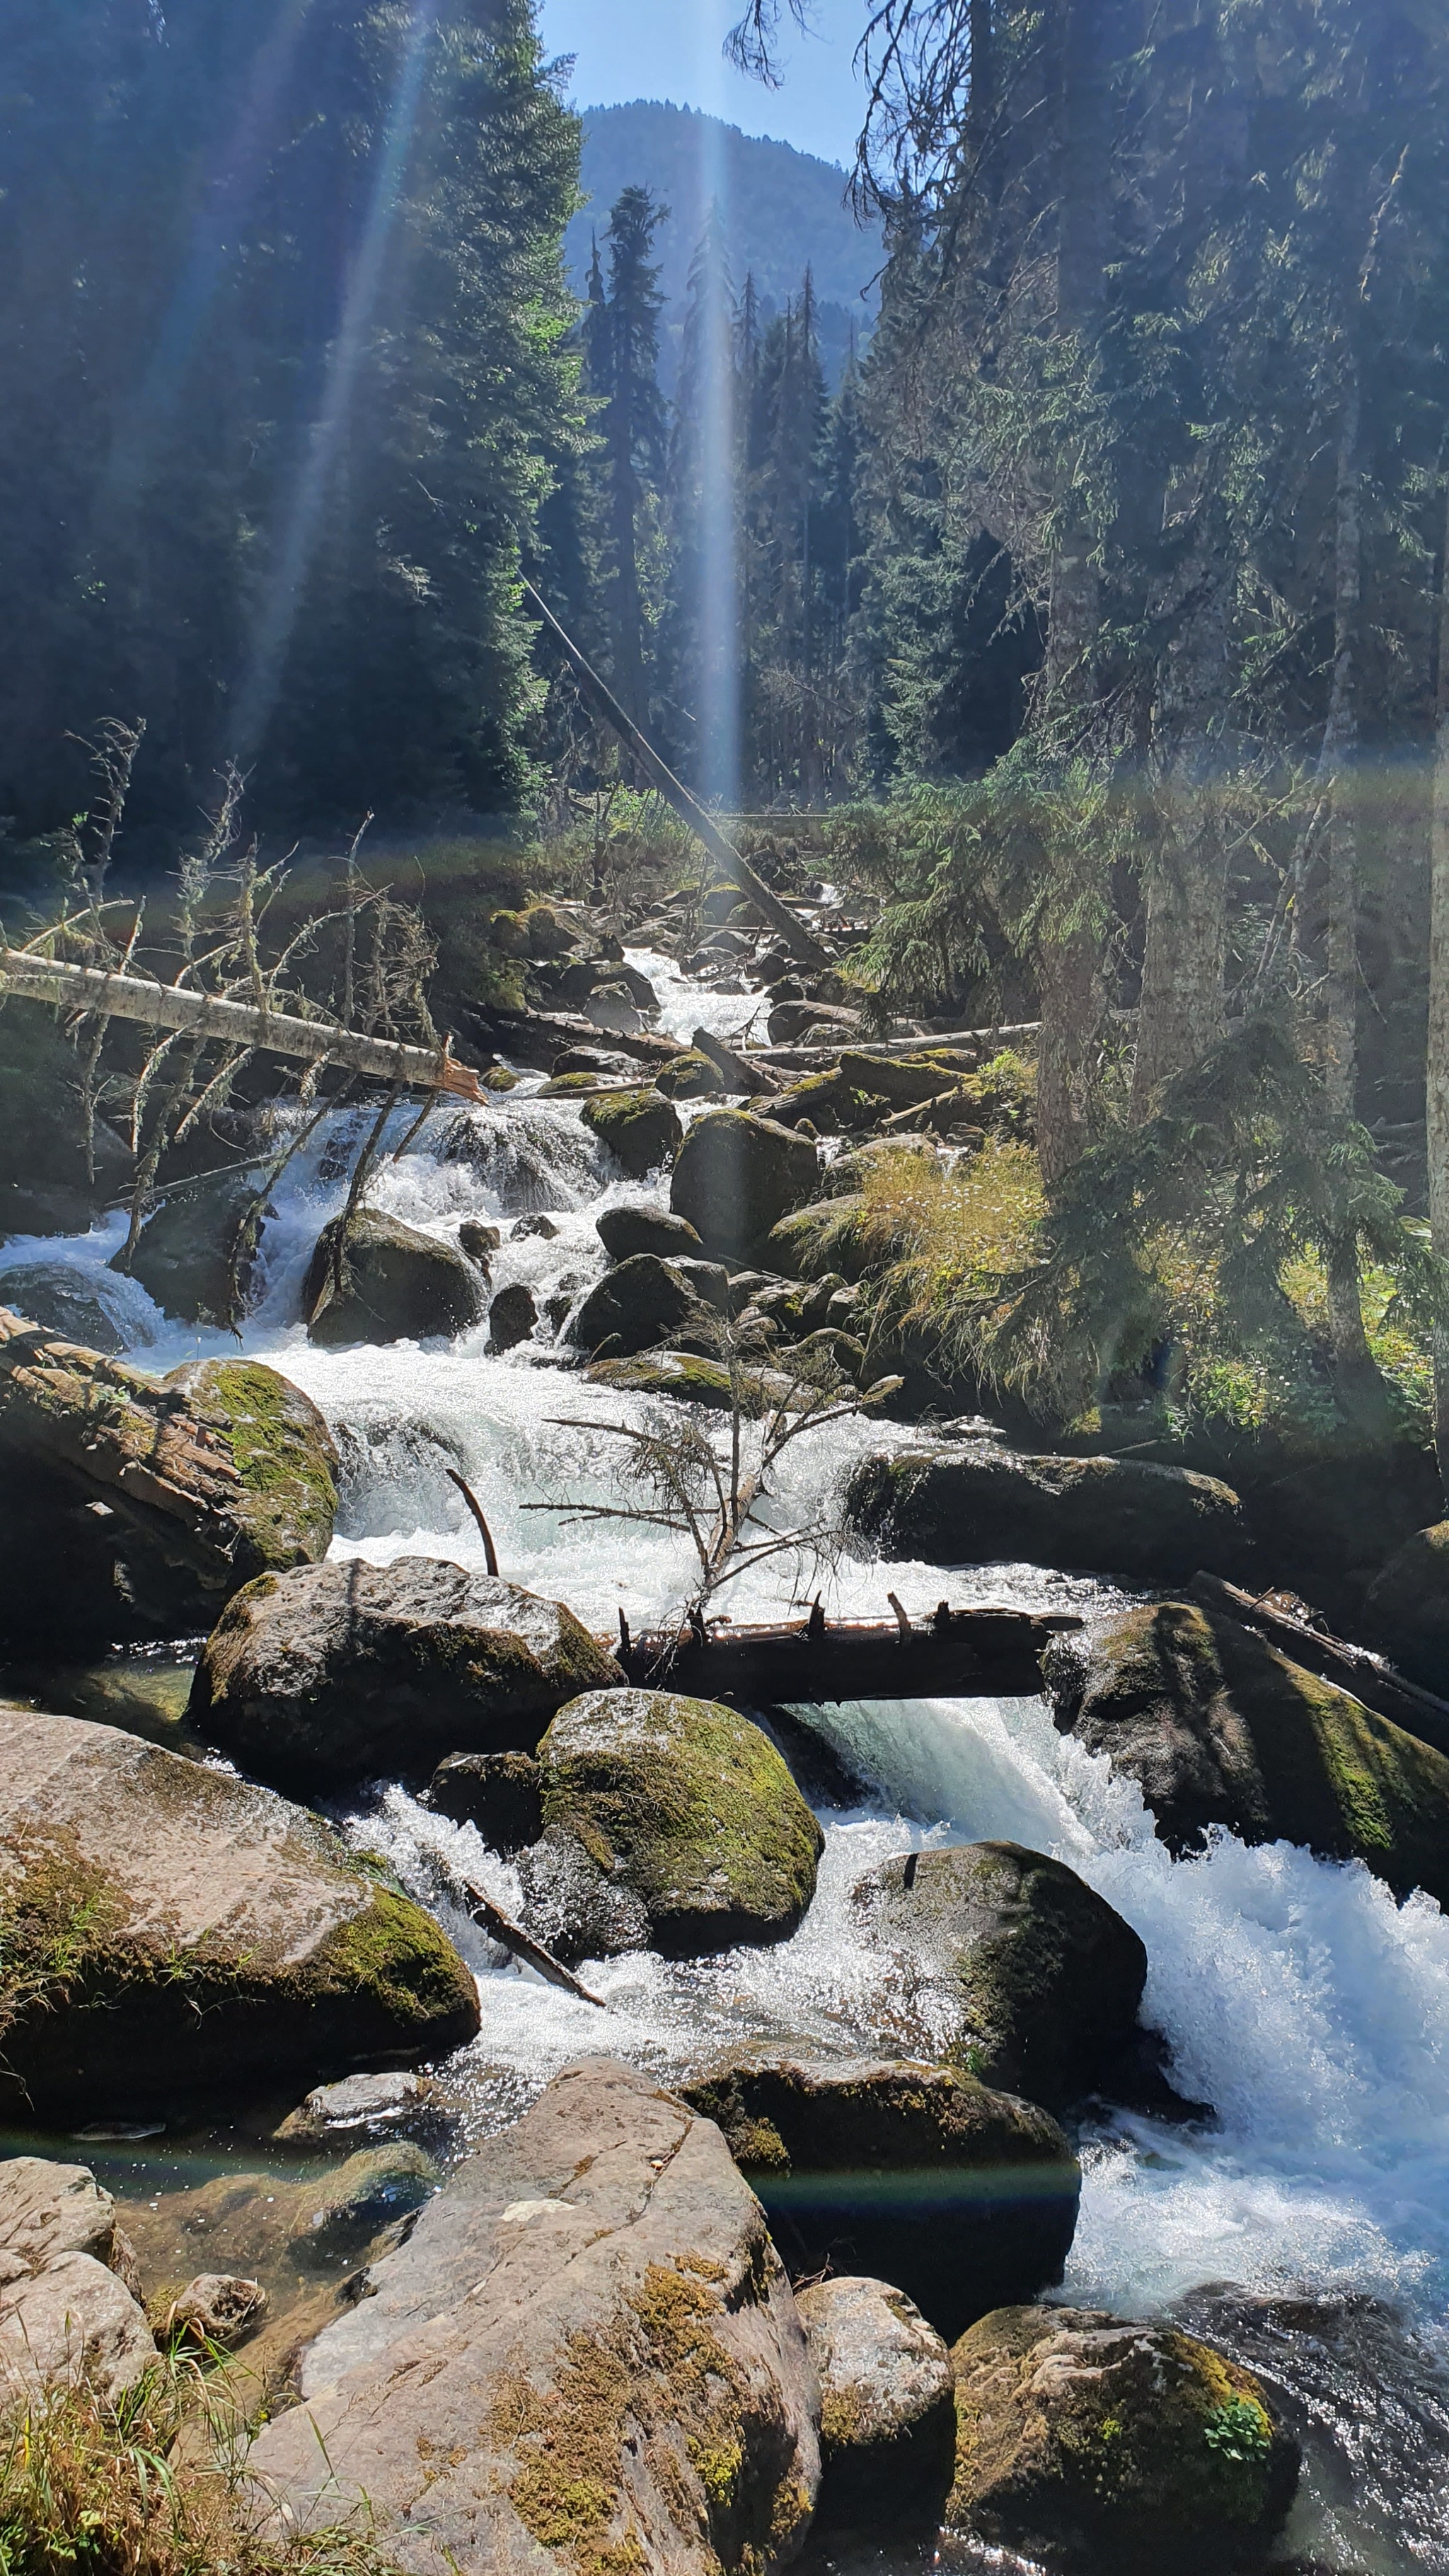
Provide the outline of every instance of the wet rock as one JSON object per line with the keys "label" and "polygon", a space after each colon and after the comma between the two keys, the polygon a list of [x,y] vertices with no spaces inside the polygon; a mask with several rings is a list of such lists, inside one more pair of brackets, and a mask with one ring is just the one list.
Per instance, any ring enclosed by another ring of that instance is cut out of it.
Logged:
{"label": "wet rock", "polygon": [[479,2028],[476,1985],[430,1916],[361,1867],[321,1822],[265,1790],[163,1751],[115,1728],[23,1711],[0,1711],[0,1906],[8,1923],[6,1970],[13,2000],[0,2095],[36,2116],[146,2118],[181,2104],[377,2065],[422,2060],[460,2045]]}
{"label": "wet rock", "polygon": [[720,1095],[725,1089],[724,1078],[718,1067],[706,1056],[693,1050],[685,1050],[661,1068],[656,1078],[656,1088],[668,1100],[691,1099]]}
{"label": "wet rock", "polygon": [[854,1900],[874,1937],[902,1952],[911,1992],[933,2026],[949,2032],[944,2055],[991,2085],[1059,2110],[1105,2090],[1126,2071],[1130,2085],[1147,1964],[1146,1947],[1122,1917],[1063,1863],[1008,1842],[987,1842],[893,1857],[859,1883]]}
{"label": "wet rock", "polygon": [[570,1833],[608,1883],[638,1900],[644,1910],[649,1942],[669,1955],[689,1956],[786,1938],[798,1926],[814,1894],[823,1835],[778,1751],[757,1727],[727,1707],[657,1690],[595,1690],[562,1707],[539,1746],[545,1827]]}
{"label": "wet rock", "polygon": [[565,1606],[438,1558],[404,1557],[382,1567],[352,1559],[262,1580],[239,1595],[209,1640],[198,1668],[191,1701],[191,1721],[222,1749],[269,1777],[318,1789],[385,1775],[418,1777],[452,1751],[528,1750],[557,1709],[584,1689],[609,1687],[623,1678],[618,1666]]}
{"label": "wet rock", "polygon": [[690,1284],[677,1268],[652,1253],[638,1253],[620,1262],[600,1280],[578,1310],[571,1327],[571,1339],[587,1353],[629,1358],[659,1343],[694,1314],[696,1300]]}
{"label": "wet rock", "polygon": [[501,1246],[502,1237],[501,1228],[469,1218],[459,1228],[459,1246],[464,1255],[487,1273],[492,1259]]}
{"label": "wet rock", "polygon": [[330,1347],[456,1337],[482,1320],[486,1300],[474,1267],[456,1247],[432,1238],[377,1209],[358,1209],[348,1227],[339,1285],[332,1284],[341,1218],[332,1220],[319,1237],[303,1287],[303,1307],[310,1341]]}
{"label": "wet rock", "polygon": [[[257,1191],[266,1167],[245,1167],[177,1186],[144,1224],[130,1261],[125,1265],[165,1313],[185,1322],[225,1324],[233,1320],[234,1305],[245,1311],[254,1275],[257,1243],[264,1218],[274,1212],[256,1209]],[[118,1254],[110,1266],[121,1271],[124,1259]]]}
{"label": "wet rock", "polygon": [[622,979],[596,985],[585,1005],[585,1016],[594,1027],[623,1036],[637,1035],[643,1025],[643,1014],[628,985]]}
{"label": "wet rock", "polygon": [[106,1356],[56,1340],[0,1310],[0,1545],[6,1562],[0,1624],[13,1643],[42,1642],[52,1654],[59,1635],[71,1651],[124,1639],[193,1633],[210,1625],[234,1590],[266,1569],[312,1559],[330,1544],[336,1500],[337,1457],[321,1414],[299,1390],[259,1363],[235,1361],[185,1368],[160,1384]]}
{"label": "wet rock", "polygon": [[845,2275],[802,2289],[796,2297],[821,2391],[822,2517],[831,2521],[898,2528],[903,2519],[934,2528],[951,2482],[955,2441],[954,2381],[948,2347],[905,2293],[880,2280]]}
{"label": "wet rock", "polygon": [[126,1348],[126,1337],[108,1307],[92,1273],[61,1261],[16,1263],[0,1272],[0,1293],[10,1309],[46,1333],[83,1346],[112,1357]]}
{"label": "wet rock", "polygon": [[1401,1896],[1420,1886],[1449,1904],[1449,1759],[1293,1662],[1254,1632],[1189,1603],[1169,1602],[1126,1613],[1089,1637],[1054,1640],[1042,1662],[1058,1726],[1138,1780],[1162,1839],[1176,1852],[1200,1848],[1209,1827],[1222,1824],[1249,1845],[1285,1839],[1333,1860],[1360,1859]]}
{"label": "wet rock", "polygon": [[131,1155],[102,1117],[94,1123],[95,1173],[89,1167],[76,1054],[50,1013],[25,1004],[0,1016],[0,1235],[64,1235],[85,1231],[97,1214],[124,1194],[135,1173]]}
{"label": "wet rock", "polygon": [[1371,1633],[1412,1678],[1443,1696],[1449,1696],[1449,1521],[1439,1521],[1414,1533],[1378,1572],[1367,1592],[1364,1614]]}
{"label": "wet rock", "polygon": [[39,2396],[49,2387],[86,2377],[104,2398],[115,2400],[156,2363],[156,2345],[138,2296],[132,2251],[117,2227],[112,2196],[97,2185],[90,2169],[21,2156],[0,2164],[0,2403]]}
{"label": "wet rock", "polygon": [[521,1751],[484,1754],[453,1753],[437,1768],[428,1792],[428,1805],[457,1823],[473,1823],[488,1846],[508,1857],[537,1840],[543,1829],[541,1774],[537,1758]]}
{"label": "wet rock", "polygon": [[691,1129],[677,1159],[671,1181],[671,1208],[695,1226],[710,1254],[746,1258],[757,1252],[782,1217],[812,1195],[818,1179],[818,1157],[814,1145],[775,1121],[741,1110],[723,1110],[705,1115]]}
{"label": "wet rock", "polygon": [[[728,1410],[734,1400],[729,1370],[719,1361],[681,1349],[647,1351],[629,1359],[597,1361],[587,1372],[589,1381],[623,1392],[699,1404],[715,1410]],[[740,1372],[736,1380],[747,1413],[763,1413],[771,1401],[782,1401],[790,1394],[790,1382],[780,1374],[766,1371]]]}
{"label": "wet rock", "polygon": [[569,1826],[553,1825],[516,1857],[524,1920],[530,1933],[566,1965],[621,1956],[650,1946],[650,1915],[642,1898],[604,1865]]}
{"label": "wet rock", "polygon": [[672,1162],[680,1147],[684,1131],[672,1103],[657,1090],[640,1089],[588,1100],[582,1112],[584,1125],[607,1147],[631,1177],[641,1181],[651,1172]]}
{"label": "wet rock", "polygon": [[704,1248],[697,1230],[685,1220],[649,1202],[617,1205],[604,1211],[596,1222],[596,1230],[611,1261],[623,1262],[638,1254],[653,1254],[668,1260],[677,1255],[700,1255]]}
{"label": "wet rock", "polygon": [[184,2262],[199,2262],[207,2273],[319,2275],[334,2273],[390,2240],[435,2196],[439,2177],[436,2165],[413,2140],[395,2137],[299,2181],[289,2181],[277,2168],[251,2173],[232,2169],[172,2197],[160,2211],[138,2210],[132,2221],[143,2251],[175,2263],[178,2243]]}
{"label": "wet rock", "polygon": [[491,1355],[503,1355],[533,1336],[538,1320],[538,1308],[531,1290],[524,1283],[515,1283],[497,1292],[488,1310],[489,1334],[488,1348]]}
{"label": "wet rock", "polygon": [[1063,2131],[1044,2109],[984,2086],[962,2070],[913,2062],[793,2061],[744,2054],[682,2088],[693,2107],[717,2121],[769,2214],[776,2240],[795,2277],[814,2278],[829,2264],[896,2283],[948,2339],[1004,2300],[1029,2298],[1060,2280],[1074,2235],[1082,2175]]}
{"label": "wet rock", "polygon": [[533,1239],[552,1241],[558,1239],[560,1228],[553,1218],[542,1212],[534,1212],[518,1219],[510,1229],[510,1240],[517,1241]]}
{"label": "wet rock", "polygon": [[249,2457],[260,2494],[288,2528],[328,2525],[363,2503],[381,2553],[402,2565],[526,2576],[587,2549],[591,2564],[701,2576],[772,2576],[800,2547],[819,2485],[815,2387],[799,2319],[759,2210],[713,2127],[635,2071],[599,2058],[565,2070],[518,2125],[487,2142],[453,2174],[399,2249],[370,2267],[363,2297],[303,2352],[301,2406],[267,2425]]}
{"label": "wet rock", "polygon": [[266,2292],[257,2281],[230,2274],[201,2274],[188,2284],[168,2305],[159,2330],[162,2342],[170,2346],[187,2345],[200,2349],[234,2350],[262,2321],[268,2304]]}
{"label": "wet rock", "polygon": [[1247,1531],[1238,1497],[1225,1483],[1194,1472],[1102,1457],[1025,1457],[993,1442],[967,1442],[946,1449],[874,1455],[858,1467],[847,1491],[847,1515],[856,1532],[896,1554],[945,1565],[1016,1561],[1150,1581],[1185,1579],[1199,1569],[1230,1575],[1242,1569],[1247,1549]]}
{"label": "wet rock", "polygon": [[424,2117],[437,2108],[438,2096],[429,2079],[408,2072],[387,2072],[349,2077],[311,2091],[300,2105],[281,2122],[273,2135],[278,2143],[321,2145],[361,2128],[373,2132]]}
{"label": "wet rock", "polygon": [[1252,2539],[1269,2537],[1286,2516],[1298,2479],[1297,2447],[1280,2431],[1261,2383],[1212,2348],[1164,2324],[1134,2324],[1091,2311],[1009,2306],[977,2323],[955,2347],[958,2423],[956,2478],[947,2513],[951,2523],[990,2542],[1036,2551],[1111,2550],[1114,2567],[1224,2566]]}

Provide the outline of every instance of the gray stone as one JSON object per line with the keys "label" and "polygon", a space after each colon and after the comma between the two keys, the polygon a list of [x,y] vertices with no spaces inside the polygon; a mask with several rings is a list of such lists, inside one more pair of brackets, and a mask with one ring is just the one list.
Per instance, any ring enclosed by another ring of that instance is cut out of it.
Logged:
{"label": "gray stone", "polygon": [[199,2349],[234,2349],[262,2322],[268,2303],[266,2292],[257,2281],[227,2274],[202,2274],[187,2285],[170,2304],[159,2332],[167,2345],[188,2344]]}
{"label": "gray stone", "polygon": [[427,2110],[437,2096],[428,2080],[409,2072],[383,2072],[349,2077],[311,2091],[300,2106],[280,2124],[274,2135],[282,2143],[320,2144],[356,2129],[374,2130],[394,2126]]}
{"label": "gray stone", "polygon": [[[246,1306],[255,1267],[256,1241],[243,1240],[243,1229],[252,1219],[257,1239],[268,1209],[253,1217],[258,1188],[265,1165],[210,1175],[174,1190],[143,1226],[128,1268],[164,1312],[184,1322],[224,1323],[230,1320],[234,1298]],[[110,1266],[121,1269],[120,1255]]]}
{"label": "gray stone", "polygon": [[310,1340],[328,1347],[456,1337],[483,1319],[485,1294],[475,1267],[456,1246],[437,1240],[376,1209],[358,1209],[348,1228],[339,1286],[332,1286],[340,1218],[330,1222],[318,1240],[303,1288],[303,1309]]}
{"label": "gray stone", "polygon": [[459,1246],[464,1255],[486,1274],[502,1242],[501,1228],[469,1218],[459,1227]]}
{"label": "gray stone", "polygon": [[488,1311],[489,1329],[489,1351],[494,1355],[502,1355],[529,1339],[534,1332],[538,1319],[537,1304],[530,1289],[524,1283],[515,1283],[502,1289],[493,1299]]}
{"label": "gray stone", "polygon": [[821,2391],[822,2514],[832,2521],[898,2527],[903,2518],[934,2526],[951,2482],[955,2442],[954,2380],[948,2346],[904,2292],[873,2278],[841,2275],[798,2291],[797,2300]]}
{"label": "gray stone", "polygon": [[487,1844],[507,1857],[538,1840],[543,1828],[541,1775],[537,1759],[523,1752],[509,1751],[489,1754],[452,1754],[437,1768],[427,1794],[428,1805],[455,1822],[474,1824]]}
{"label": "gray stone", "polygon": [[202,1732],[253,1769],[285,1782],[340,1786],[366,1777],[427,1774],[450,1751],[530,1750],[555,1712],[582,1689],[607,1688],[623,1679],[619,1666],[565,1606],[443,1559],[405,1556],[386,1566],[334,1561],[250,1585],[233,1602],[203,1651],[192,1693],[191,1720]]}
{"label": "gray stone", "polygon": [[630,1358],[655,1345],[692,1315],[695,1300],[692,1288],[676,1267],[651,1253],[637,1253],[606,1273],[580,1307],[571,1327],[571,1339],[588,1354]]}
{"label": "gray stone", "polygon": [[604,1211],[596,1222],[596,1230],[611,1261],[622,1262],[637,1254],[654,1254],[669,1260],[678,1255],[697,1255],[703,1252],[702,1240],[695,1228],[684,1219],[649,1202],[620,1204]]}
{"label": "gray stone", "polygon": [[1199,1569],[1230,1575],[1243,1569],[1249,1537],[1238,1497],[1226,1484],[1195,1472],[1106,1457],[1025,1456],[985,1441],[867,1458],[851,1477],[846,1506],[853,1529],[897,1555],[947,1565],[1021,1561],[1066,1570],[1092,1571],[1149,1581],[1188,1579]]}
{"label": "gray stone", "polygon": [[0,2402],[37,2398],[49,2387],[84,2378],[110,2401],[131,2388],[156,2361],[156,2345],[136,2292],[133,2256],[116,2224],[112,2196],[99,2187],[89,2169],[22,2156],[0,2163]]}
{"label": "gray stone", "polygon": [[302,2405],[265,2426],[248,2467],[280,2530],[328,2527],[364,2505],[381,2553],[407,2576],[526,2576],[581,2563],[696,2576],[774,2576],[804,2539],[818,2490],[817,2397],[801,2324],[760,2210],[713,2127],[643,2075],[605,2059],[566,2069],[518,2125],[482,2145],[420,2216],[405,2244],[370,2267],[361,2298],[302,2354]]}
{"label": "gray stone", "polygon": [[692,1127],[678,1155],[671,1180],[671,1207],[697,1228],[709,1253],[747,1257],[759,1249],[779,1220],[811,1197],[818,1183],[818,1158],[815,1146],[784,1125],[739,1109],[707,1113]]}
{"label": "gray stone", "polygon": [[0,1271],[0,1298],[9,1308],[47,1332],[105,1355],[114,1356],[126,1348],[126,1339],[89,1272],[61,1261],[35,1261],[17,1264]]}

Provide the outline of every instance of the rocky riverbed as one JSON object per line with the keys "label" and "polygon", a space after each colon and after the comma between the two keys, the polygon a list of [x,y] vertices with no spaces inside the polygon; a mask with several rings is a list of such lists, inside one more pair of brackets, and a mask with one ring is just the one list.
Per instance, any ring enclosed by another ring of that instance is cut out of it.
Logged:
{"label": "rocky riverbed", "polygon": [[[683,1599],[688,1553],[667,1529],[576,1517],[620,1501],[616,1426],[718,1391],[710,1314],[774,1326],[772,1370],[820,1334],[852,1384],[872,1379],[847,1276],[850,1157],[906,1114],[927,1153],[970,1154],[964,1069],[919,1054],[934,1090],[836,1025],[834,1070],[759,1062],[768,1093],[731,1092],[700,1032],[726,1055],[764,1008],[781,1043],[830,1032],[840,1001],[746,984],[768,964],[746,931],[684,961],[642,941],[590,980],[577,924],[557,969],[603,1017],[475,1110],[442,1112],[375,1174],[367,1224],[331,1259],[356,1123],[323,1128],[277,1188],[261,1237],[241,1355],[205,1321],[208,1222],[163,1215],[137,1279],[115,1273],[116,1225],[0,1250],[0,1301],[45,1268],[66,1305],[6,1327],[0,1422],[29,1573],[9,1623],[0,1855],[6,1920],[12,2165],[0,2167],[0,2358],[72,2298],[54,2267],[86,2261],[105,2366],[124,2373],[198,2281],[257,2283],[214,2311],[265,2383],[290,2396],[255,2461],[273,2507],[304,2515],[366,2490],[404,2567],[772,2567],[794,2553],[903,2572],[938,2545],[970,2566],[1161,2565],[1446,2568],[1449,1938],[1441,1910],[1449,1757],[1225,1612],[1194,1578],[1302,1572],[1304,1515],[1191,1469],[1030,1456],[986,1421],[843,1418],[784,1452],[771,1509],[782,1531],[840,1508],[848,1552],[810,1575],[828,1617],[997,1602],[1059,1616],[1040,1694],[717,1711],[630,1686],[613,1649]],[[789,1607],[793,1568],[776,1557],[730,1587],[735,1623]],[[1344,1592],[1412,1595],[1419,1680],[1436,1680],[1428,1587],[1401,1570]],[[572,1989],[498,1944],[489,1907],[569,1971]],[[1386,1510],[1380,1564],[1424,1541]],[[86,2226],[34,2219],[48,2187]],[[661,1050],[610,1068],[610,1039]],[[498,1577],[457,1478],[482,1503]]]}

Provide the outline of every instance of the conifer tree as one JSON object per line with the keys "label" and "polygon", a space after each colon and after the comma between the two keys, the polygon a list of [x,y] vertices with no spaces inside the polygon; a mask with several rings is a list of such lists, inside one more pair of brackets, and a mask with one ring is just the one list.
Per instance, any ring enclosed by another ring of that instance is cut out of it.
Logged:
{"label": "conifer tree", "polygon": [[647,731],[650,719],[650,627],[646,612],[645,558],[651,551],[651,523],[665,479],[667,436],[665,405],[658,381],[660,296],[657,265],[651,258],[654,236],[664,213],[644,187],[625,188],[611,211],[608,236],[609,268],[607,299],[601,306],[590,290],[588,360],[590,390],[601,398],[605,615],[615,692],[632,719]]}

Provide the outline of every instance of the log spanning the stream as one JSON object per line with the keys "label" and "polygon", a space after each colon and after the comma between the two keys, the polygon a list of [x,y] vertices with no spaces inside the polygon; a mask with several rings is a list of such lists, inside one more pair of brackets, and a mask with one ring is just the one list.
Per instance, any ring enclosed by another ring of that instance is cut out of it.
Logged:
{"label": "log spanning the stream", "polygon": [[326,1063],[415,1090],[439,1091],[477,1103],[486,1098],[475,1072],[454,1061],[445,1045],[438,1051],[370,1037],[335,1026],[179,988],[139,975],[85,967],[0,947],[0,993],[52,1004],[74,1013],[126,1020],[159,1031],[187,1032],[201,1039],[312,1063]]}
{"label": "log spanning the stream", "polygon": [[827,1622],[817,1609],[808,1621],[761,1627],[726,1627],[642,1635],[614,1648],[631,1683],[744,1706],[776,1703],[829,1704],[848,1700],[945,1696],[1036,1697],[1041,1691],[1040,1657],[1053,1635],[1080,1630],[1084,1622],[1072,1615],[1026,1613],[1004,1608],[951,1609],[945,1602],[923,1622],[899,1614],[888,1623]]}

